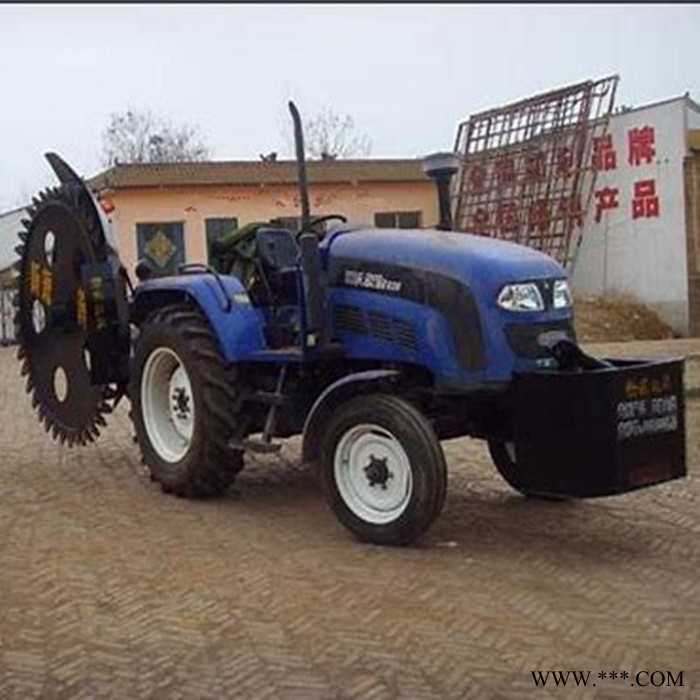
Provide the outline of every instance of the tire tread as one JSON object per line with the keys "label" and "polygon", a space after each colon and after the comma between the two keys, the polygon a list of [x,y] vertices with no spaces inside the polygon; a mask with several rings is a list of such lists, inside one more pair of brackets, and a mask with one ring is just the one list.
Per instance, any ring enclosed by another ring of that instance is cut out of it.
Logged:
{"label": "tire tread", "polygon": [[[403,398],[393,395],[376,393],[351,398],[339,407],[328,421],[321,446],[321,464],[323,488],[330,506],[340,521],[360,539],[378,544],[407,545],[423,534],[439,515],[444,505],[447,487],[447,472],[444,455],[438,439],[428,420],[411,404]],[[378,525],[361,520],[345,504],[335,484],[334,467],[334,453],[340,436],[353,424],[366,421],[382,425],[393,433],[401,432],[409,438],[402,444],[408,455],[414,475],[414,489],[420,488],[423,492],[412,494],[407,510],[391,523]]]}
{"label": "tire tread", "polygon": [[[227,443],[240,425],[235,413],[237,373],[235,367],[228,366],[221,354],[215,337],[205,317],[195,308],[183,305],[161,307],[147,317],[136,343],[135,362],[138,371],[134,372],[130,391],[134,405],[133,418],[139,444],[153,480],[159,482],[164,492],[187,498],[206,498],[222,493],[231,485],[243,466],[243,454],[228,448]],[[140,384],[144,358],[140,357],[140,348],[148,344],[154,335],[181,339],[186,345],[194,367],[187,367],[188,373],[195,372],[202,404],[197,411],[204,411],[206,418],[195,423],[202,433],[197,456],[190,456],[191,465],[174,479],[171,472],[160,468],[158,456],[152,451],[140,414]]]}

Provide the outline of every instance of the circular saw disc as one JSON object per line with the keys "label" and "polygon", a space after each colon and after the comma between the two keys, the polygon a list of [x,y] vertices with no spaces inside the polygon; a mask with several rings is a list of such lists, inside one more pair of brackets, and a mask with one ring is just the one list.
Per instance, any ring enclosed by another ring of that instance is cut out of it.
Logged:
{"label": "circular saw disc", "polygon": [[106,424],[103,415],[111,410],[107,400],[109,387],[90,383],[90,355],[87,349],[87,321],[86,296],[81,281],[82,264],[98,262],[99,257],[93,241],[100,240],[100,232],[92,229],[99,225],[94,216],[88,216],[75,204],[78,200],[63,187],[42,193],[33,203],[29,219],[23,222],[26,228],[20,235],[22,243],[18,248],[20,277],[16,320],[22,373],[27,376],[27,389],[46,429],[62,442],[86,444],[99,434],[98,426]]}

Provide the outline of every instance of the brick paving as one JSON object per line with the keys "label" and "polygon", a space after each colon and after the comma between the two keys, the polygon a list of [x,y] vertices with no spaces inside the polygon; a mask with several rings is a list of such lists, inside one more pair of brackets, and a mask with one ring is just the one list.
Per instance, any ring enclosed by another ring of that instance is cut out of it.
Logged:
{"label": "brick paving", "polygon": [[[313,473],[299,464],[299,441],[291,441],[278,457],[252,460],[228,495],[210,502],[187,502],[163,495],[142,471],[126,411],[119,409],[98,444],[73,450],[55,445],[41,429],[26,400],[12,349],[0,349],[0,696],[1,700],[72,699],[373,698],[700,698],[700,400],[688,404],[689,479],[617,498],[571,503],[536,502],[518,497],[498,478],[481,443],[464,439],[444,444],[451,470],[449,492],[443,516],[417,546],[399,550],[359,544],[338,524],[324,503]],[[630,687],[630,680],[598,680],[597,671],[684,671],[684,686],[666,689]],[[587,688],[534,689],[532,670],[593,670]],[[700,356],[700,341],[667,341],[635,347],[604,347],[607,352]],[[690,359],[687,381],[700,385],[698,359]]]}

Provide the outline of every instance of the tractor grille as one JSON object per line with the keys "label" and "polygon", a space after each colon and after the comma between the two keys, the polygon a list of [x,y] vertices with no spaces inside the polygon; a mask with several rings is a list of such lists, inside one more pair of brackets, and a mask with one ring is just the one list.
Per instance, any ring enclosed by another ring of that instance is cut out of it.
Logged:
{"label": "tractor grille", "polygon": [[413,324],[401,318],[393,317],[379,311],[368,311],[366,315],[360,307],[342,304],[336,304],[333,311],[334,326],[337,331],[343,331],[363,335],[370,335],[375,338],[396,344],[406,349],[414,351],[417,349],[417,341]]}
{"label": "tractor grille", "polygon": [[550,353],[540,343],[540,336],[545,333],[558,332],[565,334],[570,340],[575,340],[575,333],[571,321],[559,321],[555,322],[536,324],[512,324],[505,326],[505,334],[511,348],[517,357],[530,360],[551,357]]}

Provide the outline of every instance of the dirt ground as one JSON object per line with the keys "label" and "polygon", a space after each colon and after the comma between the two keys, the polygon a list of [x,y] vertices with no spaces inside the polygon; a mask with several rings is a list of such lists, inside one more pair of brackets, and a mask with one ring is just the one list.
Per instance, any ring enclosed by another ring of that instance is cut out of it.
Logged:
{"label": "dirt ground", "polygon": [[[119,409],[98,444],[73,450],[55,445],[39,426],[25,396],[12,349],[0,349],[0,699],[5,700],[120,699],[325,698],[698,698],[700,688],[700,400],[688,400],[688,479],[615,498],[565,503],[534,501],[513,494],[494,472],[482,443],[466,439],[444,443],[450,466],[449,494],[442,517],[416,547],[395,549],[358,544],[336,521],[323,501],[314,473],[299,464],[299,441],[291,441],[278,457],[250,460],[230,494],[210,502],[190,502],[163,495],[142,471],[126,411]],[[598,355],[689,356],[686,384],[695,392],[700,386],[700,340],[591,347]],[[591,671],[587,687],[535,687],[533,671]],[[661,688],[648,683],[654,671],[664,674]]]}
{"label": "dirt ground", "polygon": [[673,330],[648,308],[632,299],[619,296],[615,298],[583,297],[575,299],[575,323],[578,339],[582,342],[621,342],[625,341],[670,339],[675,337]]}

